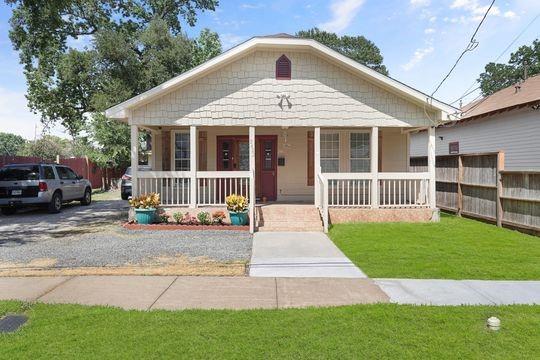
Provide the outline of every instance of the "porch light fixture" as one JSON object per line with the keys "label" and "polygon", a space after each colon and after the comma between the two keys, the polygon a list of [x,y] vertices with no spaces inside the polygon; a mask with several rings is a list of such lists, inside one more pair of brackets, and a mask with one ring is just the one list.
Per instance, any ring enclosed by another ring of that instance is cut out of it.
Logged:
{"label": "porch light fixture", "polygon": [[287,107],[290,109],[292,106],[292,104],[289,99],[290,99],[290,95],[283,93],[277,95],[277,98],[280,99],[278,105],[283,111],[283,101],[285,100],[287,103]]}

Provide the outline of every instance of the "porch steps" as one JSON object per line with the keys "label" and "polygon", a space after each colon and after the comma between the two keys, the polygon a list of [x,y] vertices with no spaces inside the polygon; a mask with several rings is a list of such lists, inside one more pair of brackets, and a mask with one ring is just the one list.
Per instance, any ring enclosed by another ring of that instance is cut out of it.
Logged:
{"label": "porch steps", "polygon": [[257,231],[323,231],[323,226],[318,209],[313,204],[279,204],[265,204],[256,206],[256,223]]}

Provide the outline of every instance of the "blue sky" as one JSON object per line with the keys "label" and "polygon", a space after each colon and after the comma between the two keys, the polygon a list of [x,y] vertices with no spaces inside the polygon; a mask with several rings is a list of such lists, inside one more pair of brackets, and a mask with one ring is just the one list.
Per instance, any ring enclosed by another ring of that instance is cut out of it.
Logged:
{"label": "blue sky", "polygon": [[[391,76],[426,93],[431,93],[464,48],[490,2],[486,0],[336,0],[329,1],[289,0],[258,1],[254,0],[222,0],[216,12],[201,13],[196,27],[185,29],[189,35],[196,36],[202,28],[207,27],[219,33],[225,50],[255,35],[264,35],[284,32],[292,34],[299,30],[316,26],[339,34],[364,35],[380,48]],[[540,0],[498,0],[477,36],[479,46],[465,56],[451,76],[435,96],[441,100],[450,102],[461,96],[473,83],[487,62],[494,61],[531,20],[540,13]],[[13,50],[8,38],[10,8],[1,1],[0,10],[0,131],[14,132],[33,139],[36,124],[40,132],[39,116],[28,112],[24,95],[26,90],[25,79],[18,61],[18,55]],[[506,62],[511,52],[521,45],[530,43],[540,35],[540,19],[538,19],[498,61]],[[62,135],[64,130],[57,126],[51,132]],[[464,103],[478,95],[472,94]]]}

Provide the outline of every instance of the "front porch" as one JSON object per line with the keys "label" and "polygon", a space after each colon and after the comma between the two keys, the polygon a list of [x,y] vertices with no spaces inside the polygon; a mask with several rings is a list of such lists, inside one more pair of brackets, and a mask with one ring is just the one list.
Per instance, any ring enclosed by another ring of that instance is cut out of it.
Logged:
{"label": "front porch", "polygon": [[[435,209],[434,131],[431,127],[427,133],[430,161],[426,172],[409,172],[408,135],[406,128],[388,127],[363,128],[239,126],[140,127],[152,135],[152,152],[149,162],[152,171],[138,171],[139,157],[138,143],[139,127],[131,124],[132,195],[154,192],[160,193],[164,207],[213,208],[224,208],[227,195],[239,194],[249,198],[250,231],[254,232],[257,221],[255,203],[295,203],[312,204],[319,211],[324,231],[328,231],[329,222],[392,220],[396,221],[429,220]],[[293,221],[302,222],[300,216]]]}

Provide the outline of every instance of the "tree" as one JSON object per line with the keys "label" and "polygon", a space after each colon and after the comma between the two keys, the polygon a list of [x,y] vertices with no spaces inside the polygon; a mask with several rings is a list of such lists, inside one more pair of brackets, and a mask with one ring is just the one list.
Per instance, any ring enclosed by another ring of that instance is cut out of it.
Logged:
{"label": "tree", "polygon": [[58,154],[61,157],[68,157],[72,156],[72,149],[70,141],[53,135],[44,135],[43,137],[35,141],[29,141],[28,140],[17,155],[38,157],[47,161],[55,161]]}
{"label": "tree", "polygon": [[383,65],[383,57],[380,52],[380,49],[371,41],[362,36],[347,36],[349,35],[339,36],[334,33],[326,32],[315,27],[311,29],[299,31],[296,35],[297,37],[313,39],[352,59],[373,69],[385,75],[388,75],[388,71],[385,65]]}
{"label": "tree", "polygon": [[[218,0],[58,0],[52,1],[30,0],[4,0],[14,7],[11,19],[10,39],[20,55],[28,85],[27,96],[31,110],[42,115],[42,121],[46,123],[61,122],[74,137],[84,129],[89,118],[86,114],[98,113],[110,106],[125,100],[197,65],[204,55],[212,56],[222,50],[217,35],[207,30],[201,33],[201,39],[191,40],[181,31],[181,18],[191,26],[195,24],[198,11],[214,10]],[[78,41],[85,45],[73,46]]]}
{"label": "tree", "polygon": [[17,154],[24,145],[26,141],[24,138],[18,135],[9,133],[0,132],[0,155],[13,156]]}
{"label": "tree", "polygon": [[525,69],[526,65],[528,76],[536,75],[540,73],[540,39],[535,39],[531,46],[522,46],[515,52],[511,54],[508,64],[504,64],[491,62],[485,66],[485,71],[481,73],[477,81],[480,83],[480,88],[483,96],[487,96],[502,89],[517,83],[524,79]]}

